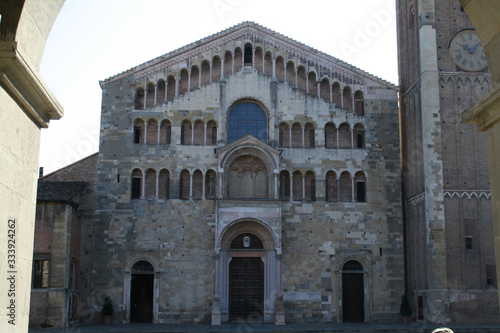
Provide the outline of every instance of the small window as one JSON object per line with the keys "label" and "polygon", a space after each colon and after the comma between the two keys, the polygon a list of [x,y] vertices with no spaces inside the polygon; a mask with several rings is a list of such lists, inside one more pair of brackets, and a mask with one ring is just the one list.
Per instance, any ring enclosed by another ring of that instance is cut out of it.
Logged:
{"label": "small window", "polygon": [[250,65],[252,64],[253,52],[251,44],[249,44],[247,43],[244,48],[244,61],[245,65]]}
{"label": "small window", "polygon": [[473,240],[472,236],[465,236],[465,248],[468,250],[472,250],[473,248]]}
{"label": "small window", "polygon": [[50,261],[48,260],[34,260],[34,267],[33,288],[48,288],[49,286],[49,265]]}
{"label": "small window", "polygon": [[140,127],[134,127],[134,143],[138,144],[141,143],[142,131]]}
{"label": "small window", "polygon": [[142,186],[142,172],[137,169],[133,171],[132,176],[131,198],[134,199],[139,199],[141,198]]}
{"label": "small window", "polygon": [[356,183],[357,189],[357,202],[366,202],[365,187],[365,183],[363,182],[358,182]]}

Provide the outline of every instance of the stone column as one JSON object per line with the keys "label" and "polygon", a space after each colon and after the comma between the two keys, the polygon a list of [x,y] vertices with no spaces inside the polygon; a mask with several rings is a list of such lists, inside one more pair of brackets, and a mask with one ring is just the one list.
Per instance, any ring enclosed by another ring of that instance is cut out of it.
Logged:
{"label": "stone column", "polygon": [[277,254],[276,257],[277,282],[277,290],[275,304],[275,325],[285,325],[285,317],[284,302],[281,284],[281,254]]}
{"label": "stone column", "polygon": [[214,290],[212,310],[212,314],[211,325],[221,325],[221,308],[219,290],[219,260],[220,256],[221,255],[217,254],[214,257],[214,274],[213,278],[214,284]]}

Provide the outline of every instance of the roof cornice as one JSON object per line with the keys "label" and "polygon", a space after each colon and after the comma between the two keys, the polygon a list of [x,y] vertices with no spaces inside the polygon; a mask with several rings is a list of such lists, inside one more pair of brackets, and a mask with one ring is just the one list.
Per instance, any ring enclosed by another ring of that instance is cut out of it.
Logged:
{"label": "roof cornice", "polygon": [[290,38],[253,22],[243,22],[239,24],[204,38],[146,62],[128,70],[107,79],[101,82],[101,86],[116,80],[133,74],[136,79],[139,79],[173,66],[194,56],[226,44],[231,41],[244,36],[257,37],[272,46],[283,49],[288,52],[304,58],[322,67],[327,68],[348,78],[364,83],[367,78],[387,87],[393,89],[398,89],[395,85],[332,56]]}

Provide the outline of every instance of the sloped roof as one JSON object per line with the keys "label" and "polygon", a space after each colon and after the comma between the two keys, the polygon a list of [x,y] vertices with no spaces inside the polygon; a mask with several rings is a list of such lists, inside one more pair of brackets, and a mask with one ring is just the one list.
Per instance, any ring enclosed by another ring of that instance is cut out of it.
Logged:
{"label": "sloped roof", "polygon": [[80,181],[47,181],[39,180],[38,184],[37,201],[50,202],[72,202],[74,197],[86,187],[88,183]]}
{"label": "sloped roof", "polygon": [[139,65],[116,75],[108,78],[100,82],[101,86],[118,79],[134,74],[136,79],[141,78],[153,73],[174,65],[183,61],[190,57],[204,52],[242,36],[255,36],[269,44],[305,58],[319,65],[327,68],[331,68],[343,75],[352,77],[359,80],[362,80],[367,77],[376,82],[392,89],[398,89],[395,85],[374,75],[360,69],[339,59],[290,38],[253,22],[243,22],[239,24],[189,44]]}

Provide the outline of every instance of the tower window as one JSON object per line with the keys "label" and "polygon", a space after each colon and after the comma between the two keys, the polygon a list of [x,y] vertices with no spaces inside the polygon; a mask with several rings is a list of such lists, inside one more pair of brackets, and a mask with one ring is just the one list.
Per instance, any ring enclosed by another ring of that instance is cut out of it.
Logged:
{"label": "tower window", "polygon": [[473,240],[472,236],[465,236],[465,248],[468,250],[472,250],[473,248]]}

